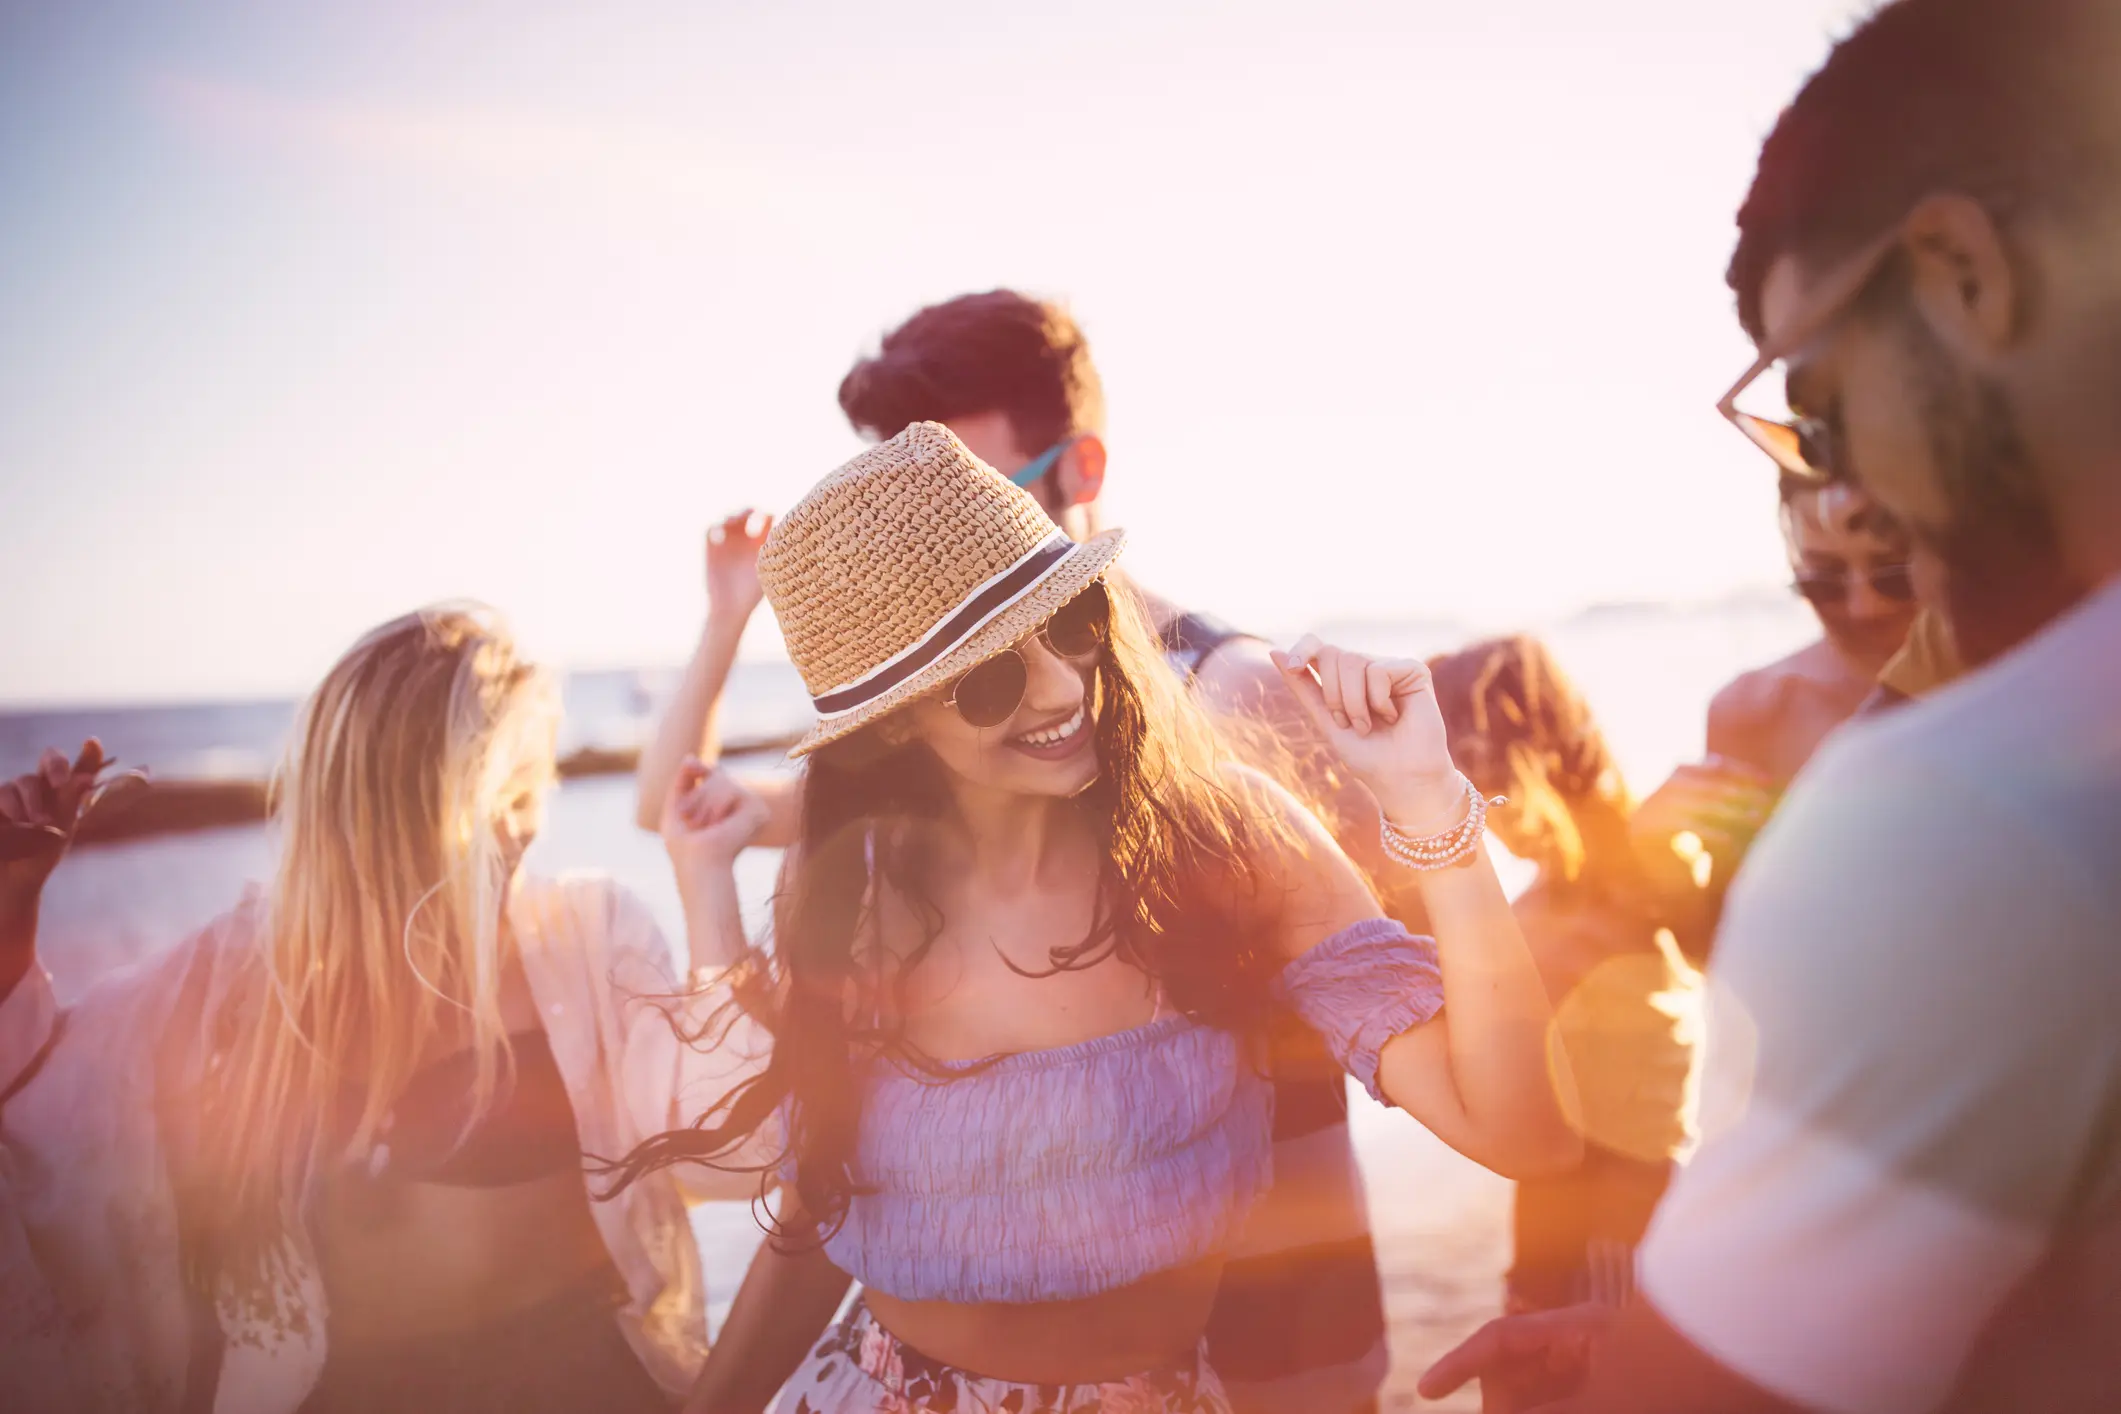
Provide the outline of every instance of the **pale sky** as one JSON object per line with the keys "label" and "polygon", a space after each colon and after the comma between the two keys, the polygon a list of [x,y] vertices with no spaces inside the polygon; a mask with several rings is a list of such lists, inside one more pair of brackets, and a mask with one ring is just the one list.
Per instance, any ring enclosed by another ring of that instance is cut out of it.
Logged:
{"label": "pale sky", "polygon": [[576,667],[678,660],[697,632],[703,526],[739,504],[785,505],[859,446],[833,402],[847,364],[918,305],[998,283],[1065,298],[1091,335],[1111,404],[1109,519],[1130,527],[1135,575],[1171,597],[1277,633],[1320,620],[1448,618],[1494,627],[1618,599],[1700,599],[1783,577],[1770,469],[1711,408],[1750,355],[1722,281],[1736,211],[1765,127],[1859,7],[1848,0],[1581,0],[991,3],[363,3],[325,5],[0,5],[0,701],[37,702],[287,693],[303,689],[363,627],[431,599],[469,593],[500,604],[539,654]]}

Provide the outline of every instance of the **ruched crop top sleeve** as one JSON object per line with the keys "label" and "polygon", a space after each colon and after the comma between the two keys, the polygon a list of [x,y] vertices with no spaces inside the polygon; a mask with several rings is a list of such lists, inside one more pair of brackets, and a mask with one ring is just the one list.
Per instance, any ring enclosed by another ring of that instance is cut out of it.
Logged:
{"label": "ruched crop top sleeve", "polygon": [[1325,1040],[1340,1063],[1374,1098],[1387,1103],[1378,1086],[1379,1053],[1388,1040],[1433,1018],[1442,1008],[1444,999],[1441,969],[1434,940],[1410,934],[1398,921],[1381,918],[1355,924],[1329,937],[1287,964],[1277,983],[1277,995]]}

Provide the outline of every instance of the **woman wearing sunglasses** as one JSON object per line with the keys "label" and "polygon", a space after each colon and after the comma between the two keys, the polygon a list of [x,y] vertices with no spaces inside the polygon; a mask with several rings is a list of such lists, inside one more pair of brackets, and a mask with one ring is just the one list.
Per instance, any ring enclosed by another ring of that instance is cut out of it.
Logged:
{"label": "woman wearing sunglasses", "polygon": [[1791,780],[1829,732],[1851,717],[1875,688],[1882,672],[1906,641],[1917,607],[1908,565],[1910,545],[1906,532],[1861,489],[1847,482],[1803,481],[1786,474],[1781,479],[1781,523],[1795,590],[1812,608],[1823,631],[1820,639],[1783,659],[1739,677],[1718,693],[1709,712],[1709,751],[1749,765],[1778,785]]}
{"label": "woman wearing sunglasses", "polygon": [[[1548,1003],[1479,839],[1485,805],[1452,767],[1424,667],[1372,660],[1307,641],[1285,661],[1293,686],[1387,810],[1395,853],[1423,878],[1435,941],[1382,918],[1368,888],[1317,822],[1274,785],[1218,761],[1213,733],[1161,664],[1150,629],[1102,580],[1122,546],[1118,531],[1077,544],[939,424],[920,423],[869,450],[813,489],[771,532],[759,569],[820,719],[796,751],[806,759],[801,828],[775,901],[771,1065],[727,1103],[632,1153],[624,1176],[724,1157],[758,1130],[785,1127],[776,1243],[817,1253],[862,1282],[865,1296],[815,1346],[781,1398],[784,1409],[1226,1410],[1198,1348],[1224,1248],[1269,1175],[1270,1093],[1256,1062],[1268,1000],[1283,995],[1332,1043],[1352,1075],[1478,1161],[1520,1175],[1567,1165],[1578,1151],[1545,1056]],[[734,1317],[715,1362],[746,1359]]]}
{"label": "woman wearing sunglasses", "polygon": [[[1728,883],[1786,787],[1829,735],[1873,700],[1918,618],[1908,535],[1864,490],[1850,482],[1782,468],[1780,519],[1795,592],[1810,604],[1822,628],[1822,637],[1774,663],[1749,671],[1721,688],[1711,701],[1707,724],[1707,760],[1682,766],[1637,809],[1633,820],[1641,859],[1668,907],[1667,920],[1690,955],[1706,958]],[[1782,426],[1743,414],[1732,414],[1759,446],[1778,446],[1764,431]],[[1691,835],[1701,854],[1675,855],[1674,840]]]}

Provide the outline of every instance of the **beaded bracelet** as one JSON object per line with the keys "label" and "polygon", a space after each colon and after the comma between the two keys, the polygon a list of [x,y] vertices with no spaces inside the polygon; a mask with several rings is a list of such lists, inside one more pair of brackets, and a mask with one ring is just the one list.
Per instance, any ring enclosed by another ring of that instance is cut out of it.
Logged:
{"label": "beaded bracelet", "polygon": [[1496,797],[1492,802],[1481,795],[1469,779],[1462,776],[1469,803],[1467,815],[1459,824],[1438,834],[1418,836],[1407,833],[1387,818],[1382,821],[1381,840],[1388,857],[1415,871],[1429,872],[1469,863],[1484,837],[1488,807],[1506,803],[1504,797]]}

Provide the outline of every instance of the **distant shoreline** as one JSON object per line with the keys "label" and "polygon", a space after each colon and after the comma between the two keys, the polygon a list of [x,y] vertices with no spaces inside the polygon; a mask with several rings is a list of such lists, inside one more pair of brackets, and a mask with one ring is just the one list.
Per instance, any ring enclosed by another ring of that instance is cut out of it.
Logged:
{"label": "distant shoreline", "polygon": [[[261,822],[270,814],[270,783],[262,779],[150,779],[146,787],[108,808],[91,810],[76,835],[78,845],[93,846]],[[586,747],[566,755],[556,765],[562,779],[633,774],[641,753],[636,747]],[[785,751],[801,739],[801,731],[726,743],[722,755],[731,758]]]}

